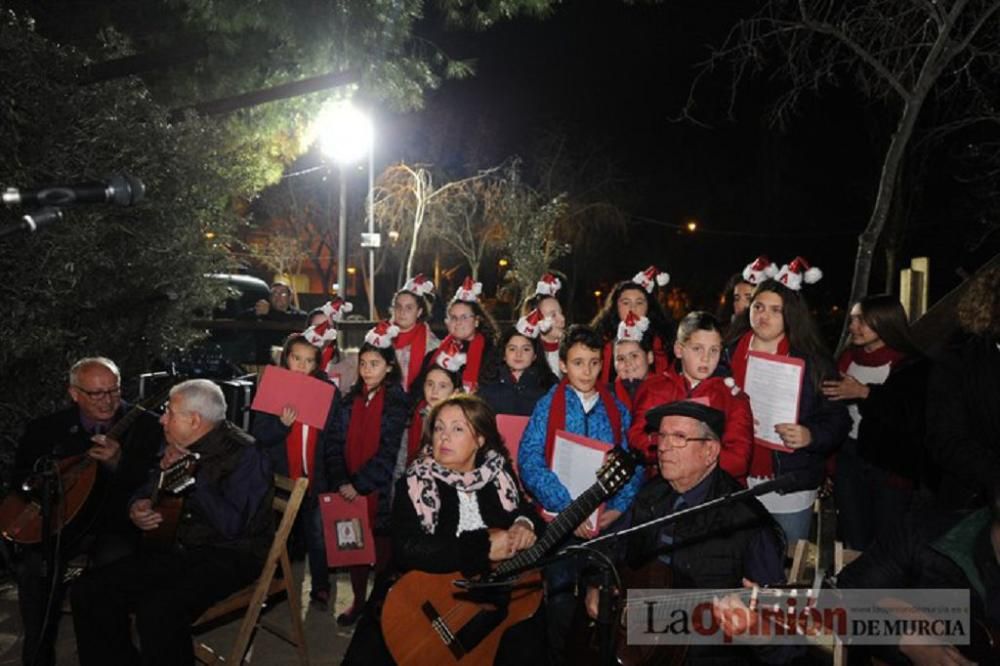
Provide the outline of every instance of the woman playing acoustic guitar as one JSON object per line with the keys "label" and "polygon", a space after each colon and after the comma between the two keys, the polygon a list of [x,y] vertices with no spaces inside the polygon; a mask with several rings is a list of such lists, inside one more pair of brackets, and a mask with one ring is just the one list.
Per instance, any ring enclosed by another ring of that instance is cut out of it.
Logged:
{"label": "woman playing acoustic guitar", "polygon": [[[435,573],[461,572],[467,577],[487,572],[491,565],[509,558],[535,544],[535,529],[542,529],[535,513],[520,491],[507,451],[497,429],[495,416],[483,400],[471,395],[454,395],[435,407],[426,422],[422,440],[431,445],[431,455],[417,458],[397,484],[392,516],[393,564],[402,572],[413,570]],[[503,636],[495,663],[511,662],[530,663],[533,658],[511,654],[518,650],[536,656],[544,653],[544,630],[535,619],[516,624]],[[346,655],[344,663],[394,663],[380,636],[379,617],[365,612]],[[405,630],[422,631],[416,622],[411,620]],[[386,626],[386,634],[399,628]],[[446,596],[457,590],[449,585]]]}

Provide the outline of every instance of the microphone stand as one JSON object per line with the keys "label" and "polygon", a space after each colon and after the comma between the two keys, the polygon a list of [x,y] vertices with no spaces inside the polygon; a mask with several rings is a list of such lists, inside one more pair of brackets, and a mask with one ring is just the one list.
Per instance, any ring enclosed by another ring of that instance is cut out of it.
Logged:
{"label": "microphone stand", "polygon": [[613,543],[628,535],[651,527],[671,524],[683,518],[712,510],[721,506],[776,491],[794,488],[798,481],[797,475],[792,474],[760,484],[751,488],[742,489],[712,500],[659,517],[638,525],[596,537],[580,544],[567,547],[550,557],[539,560],[527,567],[511,572],[506,578],[499,580],[475,581],[460,579],[453,582],[455,586],[465,590],[494,589],[514,586],[515,578],[528,571],[537,570],[557,561],[582,553],[600,569],[598,613],[597,621],[600,644],[598,664],[616,664],[613,637],[614,611],[614,588],[620,586],[620,579],[611,559],[600,550],[593,548],[598,543]]}

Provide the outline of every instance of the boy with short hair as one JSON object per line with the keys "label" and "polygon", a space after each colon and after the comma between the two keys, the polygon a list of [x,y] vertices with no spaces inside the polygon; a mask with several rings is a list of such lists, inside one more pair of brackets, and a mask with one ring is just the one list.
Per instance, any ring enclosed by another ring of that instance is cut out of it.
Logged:
{"label": "boy with short hair", "polygon": [[648,377],[638,389],[633,404],[633,424],[629,431],[629,437],[634,447],[642,448],[648,443],[648,437],[643,428],[648,410],[657,406],[681,400],[695,400],[725,413],[725,429],[721,437],[722,448],[718,465],[745,486],[753,444],[753,419],[749,398],[736,384],[732,377],[719,375],[717,371],[723,348],[719,324],[713,315],[702,311],[688,313],[680,322],[674,347],[674,355],[678,360],[665,372]]}
{"label": "boy with short hair", "polygon": [[[518,453],[518,464],[522,481],[527,491],[545,511],[556,515],[571,503],[570,493],[549,468],[555,432],[562,430],[628,448],[626,437],[631,421],[629,410],[600,383],[603,344],[599,336],[589,327],[577,325],[570,328],[561,342],[559,364],[564,378],[536,404],[521,440]],[[608,500],[598,528],[603,529],[628,509],[638,490],[642,475],[637,473],[624,488]],[[578,536],[586,536],[585,530],[578,530]]]}

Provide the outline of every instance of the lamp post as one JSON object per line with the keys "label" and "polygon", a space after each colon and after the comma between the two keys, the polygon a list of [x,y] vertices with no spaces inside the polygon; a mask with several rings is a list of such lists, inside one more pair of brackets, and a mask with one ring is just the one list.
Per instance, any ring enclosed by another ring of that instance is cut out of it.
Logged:
{"label": "lamp post", "polygon": [[[370,119],[349,102],[342,102],[327,108],[320,115],[317,121],[318,133],[322,152],[338,164],[340,185],[337,258],[337,280],[339,293],[343,297],[346,287],[346,167],[360,160],[367,151],[369,160],[369,193],[368,218],[369,240],[373,233],[373,222],[370,202],[373,160],[373,129]],[[374,248],[369,243],[370,255],[369,284],[368,297],[371,316],[375,317],[374,296]]]}

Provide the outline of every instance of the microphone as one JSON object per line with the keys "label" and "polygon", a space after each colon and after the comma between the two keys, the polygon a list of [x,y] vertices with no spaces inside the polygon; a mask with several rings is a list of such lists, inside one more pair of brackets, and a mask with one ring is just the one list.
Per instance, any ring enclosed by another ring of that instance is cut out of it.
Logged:
{"label": "microphone", "polygon": [[0,238],[18,232],[25,231],[31,233],[36,231],[40,228],[63,219],[63,213],[59,208],[46,207],[23,216],[21,222],[0,228]]}
{"label": "microphone", "polygon": [[95,203],[100,204],[109,203],[122,206],[132,206],[143,198],[146,189],[139,179],[124,173],[114,175],[106,182],[92,182],[63,186],[54,186],[37,189],[29,189],[7,188],[2,194],[2,202],[8,206],[18,205],[37,206],[64,206]]}

